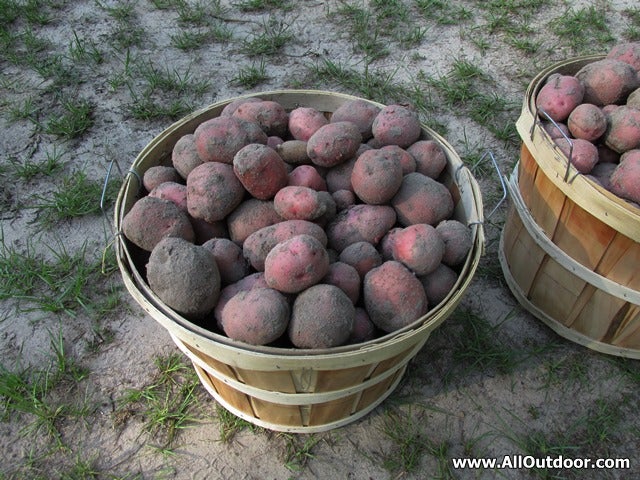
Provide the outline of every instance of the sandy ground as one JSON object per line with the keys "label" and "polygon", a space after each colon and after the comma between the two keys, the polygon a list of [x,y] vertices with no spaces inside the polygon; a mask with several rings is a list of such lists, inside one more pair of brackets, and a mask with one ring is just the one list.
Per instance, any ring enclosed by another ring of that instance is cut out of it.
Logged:
{"label": "sandy ground", "polygon": [[[195,419],[163,450],[164,432],[147,432],[144,403],[123,404],[127,392],[143,389],[154,381],[156,358],[180,353],[164,328],[148,316],[122,287],[118,273],[96,280],[96,291],[112,284],[120,289],[121,305],[98,319],[80,309],[73,315],[24,310],[25,300],[8,298],[0,303],[1,364],[5,371],[46,370],[52,359],[51,339],[60,332],[66,355],[89,373],[78,382],[61,382],[46,396],[49,404],[86,404],[83,415],[63,414],[54,422],[60,443],[43,429],[32,428],[37,415],[11,411],[0,425],[0,478],[280,479],[567,478],[634,478],[630,470],[453,469],[451,459],[460,457],[499,458],[508,455],[631,458],[633,471],[639,472],[638,364],[597,353],[562,339],[519,306],[501,277],[497,256],[499,232],[507,210],[503,205],[486,226],[486,254],[459,308],[432,336],[411,363],[397,390],[369,415],[342,428],[319,434],[288,435],[245,426],[228,441],[222,441],[220,412],[211,396],[199,385],[190,411]],[[36,31],[54,45],[54,51],[66,52],[73,36],[92,40],[105,54],[102,65],[78,67],[82,81],[61,89],[93,104],[93,125],[78,138],[65,142],[38,130],[30,119],[6,120],[0,142],[2,173],[2,235],[4,246],[19,251],[32,248],[45,258],[63,246],[72,253],[83,247],[96,260],[113,239],[108,222],[99,213],[58,222],[44,230],[39,228],[36,196],[55,192],[60,179],[39,176],[26,181],[9,176],[9,161],[42,161],[55,144],[64,149],[64,175],[82,170],[101,183],[112,159],[126,170],[141,149],[174,121],[166,117],[139,121],[127,108],[142,80],[135,76],[130,89],[113,81],[127,67],[126,52],[112,48],[117,24],[107,9],[119,3],[66,1],[42,8],[54,19]],[[221,15],[236,41],[206,43],[196,51],[179,51],[170,41],[182,28],[175,9],[158,9],[148,1],[130,2],[143,33],[143,43],[130,49],[139,65],[150,62],[207,82],[209,87],[191,98],[193,109],[245,93],[285,88],[313,88],[361,94],[332,79],[314,78],[309,67],[325,59],[364,73],[364,65],[345,24],[339,24],[332,15],[344,2],[294,2],[291,10],[275,9],[277,19],[286,22],[293,36],[278,54],[265,58],[267,80],[251,89],[231,83],[241,68],[256,64],[256,58],[240,52],[240,41],[258,32],[268,15],[261,12],[243,13],[233,1]],[[447,26],[430,20],[415,20],[427,28],[421,43],[407,48],[387,38],[391,54],[370,64],[376,72],[393,72],[393,81],[406,84],[421,76],[439,78],[450,73],[454,60],[468,60],[490,75],[492,91],[511,105],[508,120],[515,123],[528,81],[540,68],[575,53],[569,45],[544,33],[548,22],[569,8],[587,7],[591,2],[552,2],[531,17],[532,37],[543,45],[535,55],[510,47],[506,33],[479,34],[472,25],[487,23],[474,2],[449,2],[475,11],[473,19]],[[492,150],[504,172],[509,173],[518,157],[518,140],[499,141],[488,129],[435,99],[437,110],[429,112],[428,119],[446,127],[445,137],[459,153]],[[29,68],[2,60],[2,103],[11,106],[35,97],[40,119],[60,106],[60,98],[47,89],[51,82]],[[629,20],[622,13],[637,2],[619,0],[593,3],[606,16],[615,40],[621,40]],[[497,175],[488,167],[480,180],[488,211],[500,196]],[[480,37],[488,42],[486,49],[478,49]],[[15,20],[16,32],[25,20]]]}

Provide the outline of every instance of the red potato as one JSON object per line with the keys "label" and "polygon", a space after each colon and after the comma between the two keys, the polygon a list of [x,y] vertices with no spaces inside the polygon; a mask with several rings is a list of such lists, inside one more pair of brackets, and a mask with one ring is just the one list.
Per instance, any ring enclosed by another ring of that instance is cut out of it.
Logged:
{"label": "red potato", "polygon": [[382,256],[383,260],[393,260],[393,246],[395,234],[399,231],[404,227],[394,227],[387,232],[384,236],[379,243],[378,248]]}
{"label": "red potato", "polygon": [[195,138],[194,134],[186,134],[179,138],[172,150],[172,154],[171,158],[173,167],[178,171],[183,180],[185,180],[192,169],[203,163],[203,161],[198,153],[195,142]]}
{"label": "red potato", "polygon": [[283,218],[287,220],[316,220],[326,213],[327,204],[319,192],[308,187],[300,186],[286,186],[278,191],[273,200],[276,213]]}
{"label": "red potato", "polygon": [[232,116],[230,117],[218,117],[205,121],[196,127],[194,134],[195,143],[198,154],[203,162],[218,162],[228,164],[232,164],[235,154],[243,147],[251,143],[267,144],[267,136],[257,125]]}
{"label": "red potato", "polygon": [[416,171],[417,166],[415,158],[406,150],[396,145],[387,145],[380,148],[380,150],[390,153],[398,158],[402,168],[403,175]]}
{"label": "red potato", "polygon": [[362,141],[361,135],[357,126],[350,122],[335,122],[321,127],[311,136],[307,142],[307,153],[313,164],[323,167],[332,167],[346,161],[353,157],[360,146]]}
{"label": "red potato", "polygon": [[328,124],[329,121],[325,115],[317,109],[309,107],[299,107],[294,109],[289,113],[288,128],[291,135],[295,140],[308,141],[315,132],[321,127]]}
{"label": "red potato", "polygon": [[159,242],[152,251],[146,266],[147,280],[152,291],[165,303],[170,307],[188,318],[203,318],[212,311],[219,297],[220,291],[220,275],[214,258],[208,250],[183,239],[174,237],[166,237]]}
{"label": "red potato", "polygon": [[338,209],[335,201],[332,195],[325,191],[318,191],[317,194],[320,201],[323,206],[324,213],[319,217],[314,220],[314,222],[324,227],[329,223],[336,217]]}
{"label": "red potato", "polygon": [[148,196],[159,198],[171,201],[183,211],[187,213],[186,185],[172,181],[168,181],[158,185],[149,192]]}
{"label": "red potato", "polygon": [[594,142],[604,134],[607,128],[607,117],[600,107],[588,103],[584,103],[577,106],[570,114],[567,120],[567,125],[568,129],[574,138],[580,138],[592,142]]}
{"label": "red potato", "polygon": [[372,340],[376,337],[376,328],[365,309],[356,306],[356,308],[352,332],[347,341],[348,344],[354,344],[361,343]]}
{"label": "red potato", "polygon": [[261,200],[254,198],[247,198],[226,217],[226,222],[229,234],[229,238],[241,246],[248,236],[262,228],[278,223],[284,220],[276,211],[274,207],[273,201]]}
{"label": "red potato", "polygon": [[635,149],[625,152],[620,159],[620,163],[611,175],[610,179],[611,191],[616,195],[624,199],[640,205],[640,149]]}
{"label": "red potato", "polygon": [[261,288],[269,288],[264,277],[264,272],[255,272],[244,277],[238,281],[229,285],[225,286],[221,289],[219,297],[213,311],[213,315],[218,329],[223,331],[222,320],[222,313],[226,304],[232,297],[241,292]]}
{"label": "red potato", "polygon": [[333,193],[339,190],[345,190],[353,192],[353,187],[351,183],[351,177],[353,168],[357,160],[357,156],[353,156],[355,157],[331,168],[326,172],[325,179],[328,191]]}
{"label": "red potato", "polygon": [[307,142],[300,140],[287,140],[276,147],[276,150],[283,160],[286,163],[290,165],[307,165],[312,163],[307,153]]}
{"label": "red potato", "polygon": [[398,192],[391,200],[391,204],[397,215],[399,224],[406,227],[413,224],[426,223],[432,225],[436,225],[441,221],[450,217],[453,213],[454,203],[450,192],[443,184],[418,172],[414,172],[404,176],[402,184]]}
{"label": "red potato", "polygon": [[239,105],[232,114],[233,117],[239,118],[248,122],[258,124],[266,136],[275,136],[284,137],[287,132],[289,121],[289,115],[282,105],[277,102],[269,100],[264,100],[259,102],[245,102]]}
{"label": "red potato", "polygon": [[607,54],[607,58],[624,62],[632,66],[636,71],[640,71],[640,42],[628,42],[615,45]]}
{"label": "red potato", "polygon": [[454,219],[447,219],[439,223],[436,228],[436,231],[443,241],[445,248],[442,261],[445,265],[452,267],[458,266],[464,262],[473,245],[473,238],[471,229],[459,221]]}
{"label": "red potato", "polygon": [[145,171],[143,175],[143,184],[146,190],[150,192],[156,187],[161,184],[167,182],[179,183],[183,180],[178,171],[172,167],[163,166],[157,165],[159,166],[152,166]]}
{"label": "red potato", "polygon": [[236,109],[241,105],[245,103],[258,102],[262,102],[264,99],[257,97],[248,97],[244,98],[240,98],[233,100],[226,105],[223,109],[220,114],[221,117],[228,117],[232,116]]}
{"label": "red potato", "polygon": [[545,120],[544,111],[553,120],[557,122],[564,122],[575,107],[583,102],[584,94],[584,86],[576,76],[569,75],[553,74],[549,78],[536,95],[536,105],[540,112],[540,117]]}
{"label": "red potato", "polygon": [[578,171],[583,174],[588,174],[598,161],[598,151],[596,146],[589,141],[577,138],[569,141],[563,138],[553,140]]}
{"label": "red potato", "polygon": [[624,102],[626,98],[634,89],[638,87],[638,79],[636,70],[629,64],[619,60],[607,58],[586,64],[574,76],[584,85],[584,92],[583,103],[590,103],[600,106],[611,104],[620,104]]}
{"label": "red potato", "polygon": [[144,250],[151,251],[164,237],[180,237],[192,243],[195,239],[195,234],[191,223],[187,214],[171,201],[153,197],[145,196],[135,202],[127,214],[122,219],[122,230],[127,239]]}
{"label": "red potato", "polygon": [[314,166],[308,165],[299,165],[289,172],[288,179],[288,186],[304,186],[317,191],[327,191],[327,184],[325,180]]}
{"label": "red potato", "polygon": [[341,289],[333,285],[319,284],[310,287],[299,294],[294,301],[288,329],[288,335],[293,345],[299,348],[320,349],[335,347],[346,343],[352,331],[355,318],[355,308],[351,301]]}
{"label": "red potato", "polygon": [[565,123],[560,123],[556,122],[555,126],[551,121],[542,121],[542,127],[547,133],[551,139],[561,138],[566,137],[570,137],[571,135],[567,126]]}
{"label": "red potato", "polygon": [[329,269],[326,275],[321,281],[320,283],[334,285],[344,291],[355,306],[360,298],[361,277],[355,267],[343,262],[337,261],[329,264]]}
{"label": "red potato", "polygon": [[224,285],[235,283],[249,274],[249,266],[243,255],[242,247],[227,238],[212,238],[201,245],[211,252],[217,264],[220,275],[221,283]]}
{"label": "red potato", "polygon": [[266,145],[260,144],[249,144],[239,150],[234,157],[233,162],[233,170],[239,181],[252,196],[260,200],[268,200],[274,197],[279,190],[288,184],[288,172],[284,162],[275,150]]}
{"label": "red potato", "polygon": [[640,88],[638,88],[629,94],[629,95],[626,100],[626,104],[628,107],[632,107],[638,109],[640,109]]}
{"label": "red potato", "polygon": [[415,171],[434,179],[438,178],[444,170],[447,164],[447,156],[442,146],[433,140],[421,140],[414,143],[407,148],[407,152],[415,159],[416,165]]}
{"label": "red potato", "polygon": [[608,114],[609,126],[603,138],[605,145],[616,152],[621,154],[627,151],[635,149],[640,146],[640,110],[627,106],[620,106]]}
{"label": "red potato", "polygon": [[386,261],[380,266],[371,270],[365,277],[363,283],[363,295],[365,308],[372,322],[380,329],[386,332],[392,332],[409,325],[426,313],[428,309],[428,302],[425,291],[420,281],[410,270],[401,263],[396,261]]}
{"label": "red potato", "polygon": [[451,268],[444,264],[440,264],[434,271],[426,275],[418,277],[425,291],[429,305],[435,307],[443,301],[451,291],[457,282],[458,274]]}
{"label": "red potato", "polygon": [[329,256],[323,244],[317,239],[311,235],[301,234],[275,245],[266,256],[264,266],[265,280],[270,287],[284,293],[297,293],[320,282],[329,270]]}
{"label": "red potato", "polygon": [[280,137],[276,136],[269,136],[267,139],[267,143],[266,145],[274,149],[275,149],[285,141]]}
{"label": "red potato", "polygon": [[347,101],[338,107],[333,113],[331,119],[332,123],[346,121],[351,122],[357,126],[364,142],[373,136],[372,129],[373,121],[382,108],[363,99],[355,99]]}
{"label": "red potato", "polygon": [[434,227],[428,224],[415,224],[396,231],[393,236],[393,240],[391,246],[392,258],[400,262],[417,275],[425,275],[434,271],[441,262],[445,252],[445,243]]}
{"label": "red potato", "polygon": [[400,105],[387,105],[381,109],[379,113],[375,118],[372,125],[372,132],[375,139],[382,145],[395,145],[406,148],[418,140],[422,132],[421,124],[416,113],[408,108]]}
{"label": "red potato", "polygon": [[335,218],[327,227],[326,232],[330,246],[338,252],[340,252],[350,245],[357,242],[364,241],[377,245],[380,240],[394,225],[396,221],[396,213],[392,207],[385,205],[376,205],[358,204],[345,210],[340,211]]}
{"label": "red potato", "polygon": [[266,345],[273,342],[282,336],[287,330],[290,317],[290,308],[286,297],[276,290],[269,288],[257,288],[237,293],[227,302],[221,314],[221,325],[224,332],[231,339],[254,345]]}
{"label": "red potato", "polygon": [[206,162],[192,170],[187,179],[187,203],[189,214],[194,217],[211,223],[222,220],[236,208],[243,200],[245,193],[245,189],[235,174],[232,165],[216,162]]}
{"label": "red potato", "polygon": [[357,158],[351,173],[351,183],[354,193],[364,202],[370,204],[379,205],[388,203],[397,192],[402,182],[403,177],[402,166],[398,157],[390,152],[380,149],[372,149],[364,152]]}
{"label": "red potato", "polygon": [[370,270],[381,265],[383,260],[381,255],[373,244],[364,241],[354,243],[346,247],[339,255],[339,261],[355,268],[360,277],[363,278],[366,274]]}
{"label": "red potato", "polygon": [[323,246],[327,246],[327,236],[323,228],[315,223],[303,220],[287,220],[259,229],[247,237],[243,244],[243,254],[253,268],[258,271],[263,271],[265,267],[265,260],[267,255],[277,244],[285,241],[297,235],[304,234],[311,235],[320,241]]}
{"label": "red potato", "polygon": [[337,190],[331,194],[333,199],[336,205],[338,211],[345,209],[356,204],[356,199],[355,195],[352,191],[343,189],[344,190]]}
{"label": "red potato", "polygon": [[591,178],[600,185],[607,190],[611,190],[611,182],[610,180],[611,176],[617,167],[618,165],[615,163],[602,163],[600,162],[594,166],[590,173]]}

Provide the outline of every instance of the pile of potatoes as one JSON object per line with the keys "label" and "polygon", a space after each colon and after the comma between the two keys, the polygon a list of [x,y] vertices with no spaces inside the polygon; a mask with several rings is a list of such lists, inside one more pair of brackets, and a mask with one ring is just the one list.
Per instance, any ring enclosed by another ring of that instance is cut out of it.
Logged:
{"label": "pile of potatoes", "polygon": [[640,41],[615,45],[602,59],[588,63],[573,75],[551,74],[537,94],[536,103],[546,131],[579,172],[619,197],[637,206],[640,202]]}
{"label": "pile of potatoes", "polygon": [[288,111],[276,101],[245,97],[228,103],[217,117],[201,122],[193,132],[179,138],[172,150],[171,165],[152,166],[143,175],[144,192],[121,221],[125,237],[145,253],[147,283],[155,294],[172,309],[210,330],[248,344],[320,349],[367,341],[409,325],[443,301],[454,286],[473,243],[470,227],[452,218],[455,203],[449,190],[439,179],[449,161],[440,143],[424,137],[417,113],[403,105],[379,106],[360,99],[347,100],[331,115],[303,105]]}

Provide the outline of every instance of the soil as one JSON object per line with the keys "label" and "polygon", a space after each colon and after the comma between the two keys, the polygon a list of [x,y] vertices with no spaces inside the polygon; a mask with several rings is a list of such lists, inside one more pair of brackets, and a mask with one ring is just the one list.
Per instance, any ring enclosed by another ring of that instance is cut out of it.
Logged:
{"label": "soil", "polygon": [[[81,380],[62,379],[45,395],[46,405],[82,406],[81,412],[65,410],[55,416],[53,433],[36,426],[40,413],[14,411],[3,390],[4,416],[0,426],[0,478],[267,479],[582,478],[633,478],[640,469],[636,459],[640,444],[638,362],[596,352],[564,339],[518,305],[503,278],[498,260],[499,238],[508,208],[503,203],[484,225],[487,241],[479,268],[455,313],[436,329],[412,361],[396,390],[368,415],[345,426],[322,433],[289,434],[245,425],[226,440],[222,428],[229,423],[214,400],[199,383],[189,412],[195,419],[177,431],[169,444],[166,430],[148,430],[151,411],[145,401],[125,401],[157,381],[157,360],[175,355],[188,367],[176,378],[185,383],[192,368],[166,330],[123,288],[119,271],[90,277],[99,296],[118,288],[119,305],[103,314],[74,307],[72,313],[30,310],[30,299],[5,298],[0,301],[0,353],[2,372],[48,372],[53,379],[58,362],[51,341],[61,337],[66,359],[88,372]],[[578,54],[569,41],[549,34],[549,23],[571,9],[592,8],[605,16],[613,37],[590,53],[600,53],[625,37],[630,18],[624,11],[638,7],[634,1],[614,0],[606,2],[550,1],[527,20],[529,38],[541,44],[534,54],[515,48],[504,31],[491,32],[488,18],[473,1],[449,2],[450,6],[468,8],[473,18],[452,24],[414,17],[425,30],[422,40],[409,48],[392,38],[383,38],[390,53],[367,65],[354,37],[336,12],[353,2],[290,2],[291,9],[243,12],[237,2],[218,2],[228,8],[211,17],[232,31],[233,39],[225,42],[206,40],[199,49],[183,51],[175,47],[172,39],[186,29],[173,2],[88,2],[54,0],[41,8],[52,20],[34,30],[73,70],[75,77],[60,84],[17,61],[2,57],[2,105],[10,108],[35,102],[36,113],[30,118],[10,119],[6,113],[0,147],[3,259],[13,250],[55,260],[56,253],[86,251],[87,257],[98,263],[116,239],[112,231],[113,194],[105,212],[58,220],[43,229],[41,199],[59,191],[62,176],[77,178],[81,171],[101,185],[113,160],[117,163],[110,177],[117,185],[140,151],[177,118],[136,118],[132,111],[148,79],[139,72],[151,65],[209,85],[202,91],[186,93],[191,111],[243,94],[280,89],[320,89],[365,96],[362,91],[333,77],[313,75],[314,69],[329,62],[352,69],[368,80],[383,72],[392,83],[422,85],[425,103],[435,104],[424,120],[443,135],[464,160],[491,151],[505,175],[510,173],[519,156],[519,139],[513,135],[503,141],[488,127],[494,118],[474,122],[461,104],[452,107],[420,78],[445,78],[457,61],[469,61],[491,78],[475,80],[506,104],[502,126],[515,123],[528,83],[543,66]],[[506,455],[530,455],[536,458],[631,458],[631,469],[453,469],[452,458],[502,458]],[[69,141],[43,131],[43,124],[69,98],[84,98],[93,106],[90,129]],[[270,21],[283,22],[292,36],[276,54],[263,57],[249,55],[241,48]],[[63,153],[63,169],[55,174],[16,179],[12,165],[44,161],[54,147]],[[117,47],[118,35],[124,35],[113,9],[129,4],[143,40],[129,49]],[[499,177],[485,159],[477,173],[488,213],[501,197]],[[93,67],[69,56],[74,37],[92,40],[104,59]],[[264,57],[267,80],[248,88],[234,81],[241,69],[259,65]],[[27,30],[24,17],[10,24],[13,33]],[[151,99],[166,102],[168,93],[155,89]],[[405,100],[390,95],[375,100],[387,103]],[[129,71],[129,85],[116,82]],[[2,283],[12,277],[0,271]]]}

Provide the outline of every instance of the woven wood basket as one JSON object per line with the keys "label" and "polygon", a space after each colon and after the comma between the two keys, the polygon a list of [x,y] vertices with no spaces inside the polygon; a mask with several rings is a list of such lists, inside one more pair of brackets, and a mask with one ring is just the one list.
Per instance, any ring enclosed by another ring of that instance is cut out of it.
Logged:
{"label": "woven wood basket", "polygon": [[[455,152],[443,138],[424,125],[422,137],[437,140],[448,155],[448,164],[442,180],[452,192],[456,206],[453,217],[471,226],[473,236],[473,246],[461,270],[458,281],[447,298],[409,326],[380,338],[364,343],[321,350],[308,350],[267,346],[256,347],[235,341],[192,323],[169,308],[150,290],[144,275],[144,264],[136,255],[135,248],[119,233],[116,250],[118,262],[125,286],[133,297],[149,315],[166,328],[176,345],[191,361],[203,385],[220,404],[234,414],[254,424],[271,430],[304,433],[329,430],[352,422],[364,416],[391,394],[402,378],[408,363],[424,345],[432,331],[450,315],[462,298],[472,279],[484,250],[482,201],[478,184]],[[116,231],[121,232],[121,221],[138,197],[139,181],[145,170],[154,165],[168,164],[173,146],[182,135],[193,132],[199,123],[219,115],[222,109],[235,98],[202,109],[175,123],[150,142],[138,155],[120,190],[115,208]],[[321,91],[286,91],[260,92],[259,98],[277,101],[289,110],[301,106],[313,107],[330,115],[340,104],[357,97]]]}
{"label": "woven wood basket", "polygon": [[575,260],[550,240],[531,215],[520,193],[515,170],[508,184],[512,202],[500,240],[499,257],[507,284],[522,306],[562,336],[574,342],[603,353],[624,357],[640,359],[640,292],[618,283],[591,270]]}
{"label": "woven wood basket", "polygon": [[615,282],[635,290],[640,290],[640,209],[619,198],[577,171],[540,125],[540,120],[535,104],[536,95],[550,75],[555,73],[574,75],[582,66],[604,57],[600,56],[588,56],[555,64],[539,73],[532,81],[527,89],[521,115],[517,122],[518,131],[523,141],[518,180],[520,194],[533,219],[548,238],[564,252],[585,267]]}

